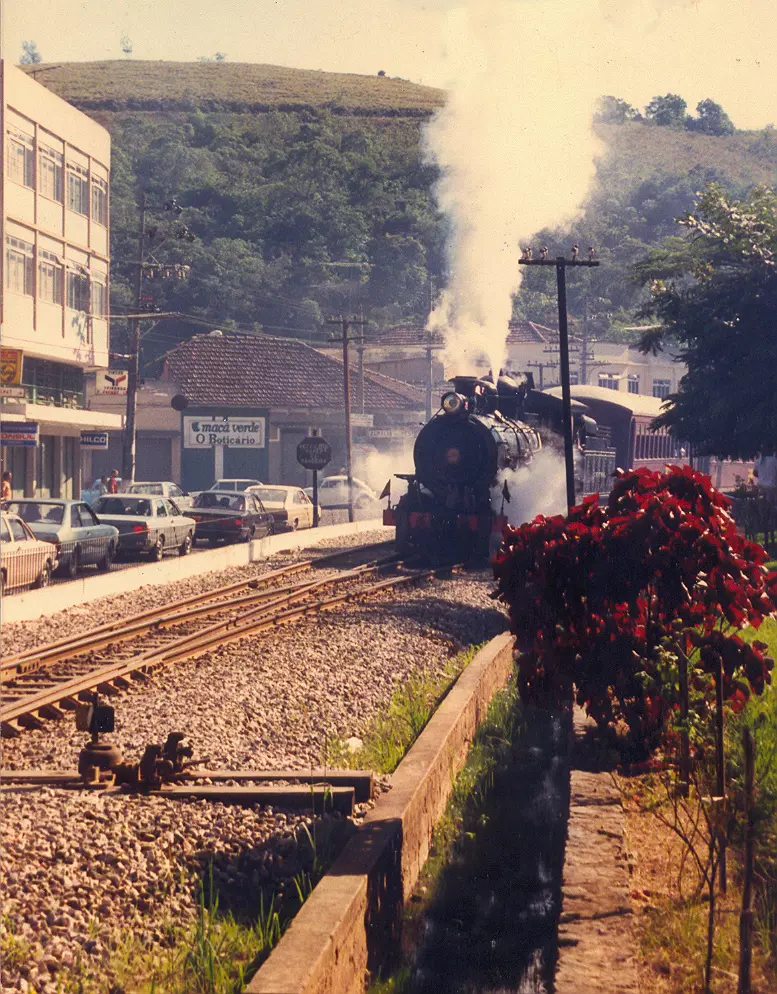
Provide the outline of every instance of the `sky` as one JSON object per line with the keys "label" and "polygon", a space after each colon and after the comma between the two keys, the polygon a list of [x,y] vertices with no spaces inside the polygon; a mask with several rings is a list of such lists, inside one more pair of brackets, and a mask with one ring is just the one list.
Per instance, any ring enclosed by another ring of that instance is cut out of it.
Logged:
{"label": "sky", "polygon": [[[379,71],[443,88],[449,80],[450,64],[445,57],[451,10],[462,3],[477,6],[477,0],[326,0],[92,0],[0,0],[4,5],[2,49],[5,58],[19,60],[22,40],[34,40],[46,62],[122,59],[120,40],[123,34],[132,40],[133,58],[189,61],[223,51],[231,62],[251,62],[372,75]],[[599,37],[583,41],[582,61],[602,93],[612,93],[641,108],[655,95],[674,91],[685,98],[691,110],[705,97],[720,102],[739,128],[758,128],[777,121],[777,20],[771,0],[515,0],[515,6],[553,5],[563,11],[591,7],[603,10]],[[525,79],[526,89],[547,93],[553,79]],[[556,72],[565,72],[562,44]]]}

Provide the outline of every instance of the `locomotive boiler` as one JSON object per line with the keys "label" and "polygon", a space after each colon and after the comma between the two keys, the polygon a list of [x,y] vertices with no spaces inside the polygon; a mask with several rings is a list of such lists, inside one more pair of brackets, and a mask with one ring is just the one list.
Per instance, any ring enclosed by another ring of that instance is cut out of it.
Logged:
{"label": "locomotive boiler", "polygon": [[520,383],[505,375],[500,375],[495,384],[491,377],[459,376],[453,379],[454,389],[442,395],[440,411],[419,431],[414,448],[414,474],[398,474],[409,486],[395,507],[384,512],[384,523],[395,525],[397,550],[404,555],[418,554],[433,561],[485,559],[498,544],[506,519],[503,513],[504,501],[509,498],[508,484],[500,482],[503,472],[529,465],[542,444],[538,430],[522,420],[526,399],[533,386],[530,376]]}

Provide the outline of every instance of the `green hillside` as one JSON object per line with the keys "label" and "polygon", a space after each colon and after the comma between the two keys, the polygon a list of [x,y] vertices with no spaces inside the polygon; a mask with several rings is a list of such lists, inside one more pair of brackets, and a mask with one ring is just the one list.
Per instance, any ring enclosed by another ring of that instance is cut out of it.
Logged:
{"label": "green hillside", "polygon": [[[433,190],[439,171],[424,161],[423,125],[444,99],[443,92],[394,78],[327,73],[253,64],[148,62],[130,60],[63,65],[38,74],[35,78],[110,128],[113,139],[111,206],[113,313],[134,309],[132,287],[140,190],[149,193],[149,222],[160,230],[153,256],[160,262],[180,262],[192,267],[188,281],[146,279],[143,290],[157,309],[180,311],[226,327],[263,328],[312,339],[326,338],[325,315],[362,309],[379,328],[403,320],[425,321],[430,299],[445,286],[447,222],[436,209]],[[714,180],[739,196],[753,186],[777,182],[777,133],[773,129],[716,136],[648,123],[597,124],[602,149],[593,190],[581,216],[567,227],[537,233],[535,242],[557,253],[575,243],[596,246],[602,266],[569,274],[569,304],[572,317],[579,320],[587,308],[592,332],[602,337],[626,337],[644,293],[630,277],[633,265],[663,238],[681,233],[674,219],[692,208],[697,191]],[[514,307],[515,315],[555,324],[556,298],[538,269],[527,273]],[[180,219],[196,237],[192,242],[173,237],[172,219],[161,208],[173,196],[185,210]],[[146,349],[150,358],[185,329],[165,323],[149,333]]]}
{"label": "green hillside", "polygon": [[[274,110],[288,111],[326,107],[336,113],[371,115],[428,116],[444,101],[442,91],[396,78],[322,72],[267,65],[223,62],[189,63],[128,60],[86,63],[63,63],[38,75],[39,81],[68,101],[85,110],[185,110],[251,112]],[[36,72],[46,66],[31,66]]]}

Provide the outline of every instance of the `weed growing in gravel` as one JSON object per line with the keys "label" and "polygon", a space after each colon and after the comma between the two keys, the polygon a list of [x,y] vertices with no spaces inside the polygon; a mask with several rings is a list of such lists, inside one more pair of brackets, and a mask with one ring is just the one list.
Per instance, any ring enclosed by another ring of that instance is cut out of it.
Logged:
{"label": "weed growing in gravel", "polygon": [[0,939],[0,963],[10,970],[25,963],[30,959],[31,945],[28,941],[16,934],[7,915],[3,917]]}
{"label": "weed growing in gravel", "polygon": [[363,746],[355,752],[350,751],[341,738],[331,738],[325,744],[323,761],[326,766],[338,768],[370,769],[383,774],[392,773],[423,729],[456,679],[481,648],[481,645],[473,645],[450,658],[441,672],[430,674],[421,673],[411,677],[395,690],[385,712],[375,717],[362,736]]}

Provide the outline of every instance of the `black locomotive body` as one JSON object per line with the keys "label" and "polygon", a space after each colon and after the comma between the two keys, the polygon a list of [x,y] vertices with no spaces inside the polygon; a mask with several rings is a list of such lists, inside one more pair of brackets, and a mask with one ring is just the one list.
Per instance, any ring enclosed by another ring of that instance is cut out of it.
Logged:
{"label": "black locomotive body", "polygon": [[403,555],[417,555],[432,561],[483,559],[489,556],[498,544],[506,519],[502,514],[503,500],[498,496],[503,472],[529,465],[542,444],[538,431],[522,420],[525,401],[532,385],[530,380],[519,384],[504,375],[494,384],[491,378],[454,377],[454,389],[443,395],[440,410],[420,431],[414,446],[415,474],[401,476],[408,482],[408,490],[395,506],[384,513],[384,523],[395,525],[397,550]]}

